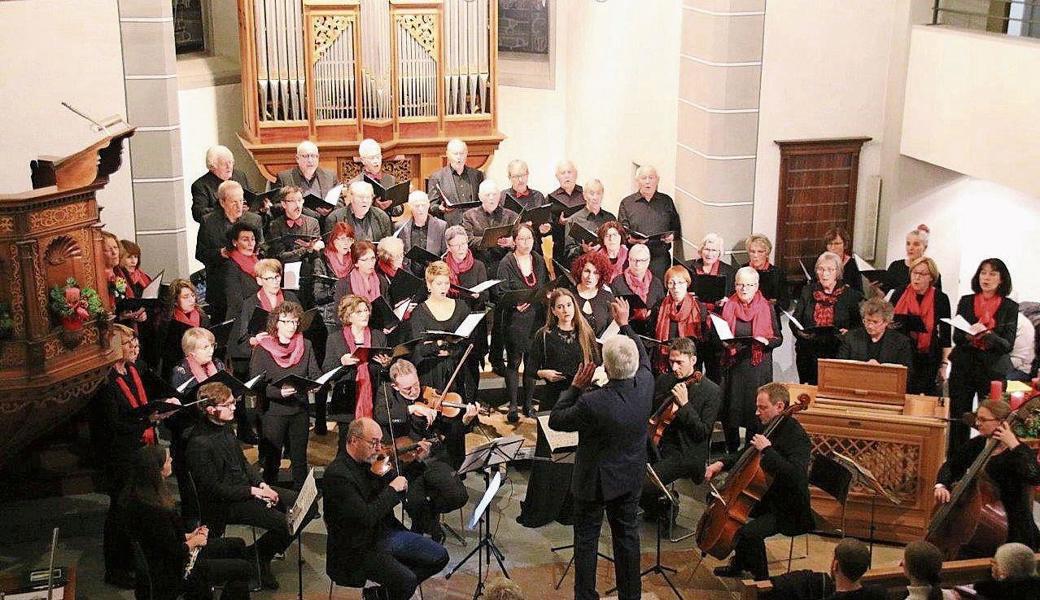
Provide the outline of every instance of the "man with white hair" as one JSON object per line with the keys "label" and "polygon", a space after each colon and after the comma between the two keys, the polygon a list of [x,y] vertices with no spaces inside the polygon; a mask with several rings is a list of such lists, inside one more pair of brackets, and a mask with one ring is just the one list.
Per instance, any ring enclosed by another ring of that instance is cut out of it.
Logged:
{"label": "man with white hair", "polygon": [[569,160],[562,160],[556,164],[555,174],[560,186],[548,195],[548,200],[553,201],[552,216],[552,233],[554,245],[554,255],[563,256],[565,219],[581,209],[584,203],[583,187],[577,184],[577,170],[573,162]]}
{"label": "man with white hair", "polygon": [[[322,198],[337,184],[335,173],[319,166],[319,151],[317,145],[307,139],[298,144],[296,151],[296,167],[278,173],[274,187],[292,186],[300,189],[303,196],[313,195]],[[308,208],[304,209],[303,214],[320,220],[331,212],[331,207],[316,212]]]}
{"label": "man with white hair", "polygon": [[484,173],[465,164],[469,152],[466,143],[457,138],[449,141],[446,150],[448,165],[432,173],[427,182],[427,192],[431,201],[432,214],[443,217],[449,226],[462,224],[464,210],[477,203],[478,189],[484,178]]}
{"label": "man with white hair", "polygon": [[231,180],[237,182],[244,188],[248,186],[248,182],[244,173],[234,168],[235,161],[230,149],[222,145],[217,145],[209,148],[206,153],[206,161],[207,173],[197,179],[191,186],[192,205],[191,209],[192,219],[201,224],[203,218],[218,207],[217,189],[225,181]]}
{"label": "man with white hair", "polygon": [[637,517],[637,508],[647,465],[647,421],[650,417],[654,386],[648,355],[629,324],[629,307],[625,300],[618,298],[611,303],[611,314],[623,333],[606,340],[603,349],[603,362],[609,381],[604,387],[585,391],[591,381],[595,365],[585,364],[580,367],[570,387],[562,393],[550,416],[549,426],[557,431],[580,432],[571,486],[574,502],[574,549],[575,569],[574,599],[596,599],[596,573],[598,545],[604,509],[611,529],[618,594],[619,599],[637,599],[641,597],[639,527]]}
{"label": "man with white hair", "polygon": [[[405,254],[414,247],[419,247],[437,256],[443,255],[446,250],[446,241],[444,235],[448,225],[443,219],[430,215],[430,201],[428,195],[420,190],[414,190],[409,194],[408,203],[410,208],[411,216],[403,225],[399,236],[403,243]],[[422,276],[425,270],[426,264],[412,263],[409,259],[405,259],[405,266],[418,276]]]}
{"label": "man with white hair", "polygon": [[991,562],[992,581],[977,582],[974,586],[976,592],[985,598],[1008,600],[1032,600],[1040,597],[1040,578],[1036,573],[1037,561],[1033,549],[1021,543],[1005,543],[998,548]]}
{"label": "man with white hair", "polygon": [[[643,165],[636,170],[637,192],[628,196],[621,201],[618,216],[629,235],[629,244],[646,243],[651,252],[651,271],[659,278],[663,277],[664,271],[671,267],[671,258],[669,252],[675,239],[681,235],[681,222],[672,198],[658,191],[659,178],[655,166]],[[634,231],[651,236],[667,231],[672,233],[659,238],[648,240],[633,234]]]}
{"label": "man with white hair", "polygon": [[334,210],[325,218],[324,231],[331,231],[339,221],[348,222],[354,229],[354,240],[367,240],[376,243],[383,238],[389,236],[393,233],[391,219],[385,212],[378,208],[373,206],[374,192],[370,183],[363,181],[356,181],[350,185],[350,200],[348,205]]}
{"label": "man with white hair", "polygon": [[479,186],[480,206],[469,209],[464,214],[462,224],[469,236],[469,242],[475,258],[483,262],[489,273],[497,272],[498,264],[501,260],[515,245],[511,235],[498,238],[496,247],[490,248],[483,247],[483,237],[486,229],[514,223],[518,217],[517,213],[501,205],[501,193],[495,180],[486,179]]}
{"label": "man with white hair", "polygon": [[[385,189],[397,184],[396,178],[392,174],[382,171],[383,160],[381,147],[375,139],[367,138],[360,143],[358,149],[359,160],[362,164],[362,171],[349,182],[366,181],[377,184]],[[386,211],[390,208],[391,200],[375,198],[374,205],[382,210]],[[401,215],[402,207],[394,207],[394,216]]]}
{"label": "man with white hair", "polygon": [[228,233],[236,222],[241,221],[254,229],[257,244],[263,242],[261,217],[255,213],[245,211],[243,187],[237,182],[232,180],[221,184],[218,188],[219,209],[210,212],[203,220],[199,228],[197,240],[195,258],[205,265],[207,276],[206,300],[209,304],[208,313],[214,323],[218,323],[224,320],[226,305],[224,278],[224,266],[227,261]]}
{"label": "man with white hair", "polygon": [[571,235],[573,226],[581,226],[595,235],[598,231],[599,227],[607,222],[617,220],[616,216],[610,212],[602,209],[602,203],[604,192],[604,188],[600,180],[593,179],[586,182],[583,193],[585,204],[583,208],[567,218],[565,245],[565,255],[568,260],[572,260],[585,253],[599,250],[600,245],[596,243],[579,242]]}

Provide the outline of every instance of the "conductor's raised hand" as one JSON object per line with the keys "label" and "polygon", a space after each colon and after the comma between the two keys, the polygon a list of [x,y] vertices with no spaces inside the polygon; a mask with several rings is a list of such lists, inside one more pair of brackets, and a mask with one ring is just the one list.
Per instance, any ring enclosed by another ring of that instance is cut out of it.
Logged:
{"label": "conductor's raised hand", "polygon": [[587,388],[591,383],[596,367],[595,363],[587,362],[580,365],[571,383],[572,387],[582,390]]}
{"label": "conductor's raised hand", "polygon": [[628,301],[621,297],[617,297],[610,303],[610,311],[613,319],[621,328],[629,324],[630,308]]}

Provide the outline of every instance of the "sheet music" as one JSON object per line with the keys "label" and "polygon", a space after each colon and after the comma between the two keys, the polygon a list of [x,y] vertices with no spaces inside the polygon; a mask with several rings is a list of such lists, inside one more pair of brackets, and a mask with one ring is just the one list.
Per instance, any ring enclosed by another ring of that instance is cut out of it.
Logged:
{"label": "sheet music", "polygon": [[734,336],[728,325],[727,321],[714,314],[709,314],[713,325],[721,341],[733,340]]}
{"label": "sheet music", "polygon": [[894,294],[895,290],[894,288],[890,290],[889,290],[884,297],[886,302],[891,302],[891,300]]}
{"label": "sheet music", "polygon": [[804,326],[796,319],[792,313],[786,310],[782,310],[783,314],[785,314],[789,319],[792,325],[796,327],[799,331],[804,331]]}
{"label": "sheet music", "polygon": [[959,313],[952,318],[941,318],[940,320],[948,324],[957,329],[964,331],[970,335],[974,333],[971,331],[972,325],[965,320]]}
{"label": "sheet music", "polygon": [[323,374],[314,381],[322,386],[331,379],[337,373],[344,367],[340,365]]}
{"label": "sheet music", "polygon": [[863,259],[857,254],[853,252],[853,257],[858,269],[862,272],[871,271],[875,271],[879,270]]}
{"label": "sheet music", "polygon": [[338,184],[329,190],[329,191],[324,198],[324,201],[328,204],[334,207],[337,205],[342,193],[343,184]]}
{"label": "sheet music", "polygon": [[393,233],[391,237],[399,238],[401,233],[405,228],[407,226],[408,222],[406,220],[406,222],[396,229]]}
{"label": "sheet music", "polygon": [[302,266],[302,261],[286,262],[283,268],[283,281],[282,288],[285,290],[289,290],[298,291],[300,288],[300,274]]}
{"label": "sheet music", "polygon": [[298,532],[305,518],[317,497],[318,492],[314,475],[314,469],[310,469],[303,485],[292,508],[287,512],[286,517],[291,536],[295,536]]}
{"label": "sheet music", "polygon": [[184,393],[187,389],[195,384],[197,379],[193,376],[176,388],[178,394]]}
{"label": "sheet music", "polygon": [[620,333],[620,328],[616,321],[611,321],[611,322],[601,335],[596,341],[601,344],[605,343],[608,340],[616,336]]}
{"label": "sheet music", "polygon": [[807,282],[812,280],[812,278],[804,263],[801,259],[799,259],[799,263]]}
{"label": "sheet music", "polygon": [[164,270],[159,272],[155,277],[142,291],[141,298],[144,299],[157,299],[158,297],[164,274]]}
{"label": "sheet music", "polygon": [[548,423],[550,415],[540,415],[536,418],[541,427],[552,453],[570,451],[576,448],[579,440],[579,436],[578,432],[563,432],[557,431],[551,428]]}
{"label": "sheet music", "polygon": [[472,333],[477,325],[486,317],[486,312],[479,312],[470,315],[462,322],[454,333],[459,336],[468,338]]}
{"label": "sheet music", "polygon": [[468,289],[474,293],[481,293],[486,290],[502,282],[500,279],[491,279],[480,283]]}
{"label": "sheet music", "polygon": [[266,371],[265,371],[248,380],[248,381],[243,384],[247,388],[252,389],[262,378],[266,376]]}
{"label": "sheet music", "polygon": [[501,476],[500,472],[496,472],[494,476],[491,480],[488,488],[475,509],[467,525],[467,530],[474,530],[480,520],[481,516],[487,508],[501,486]]}

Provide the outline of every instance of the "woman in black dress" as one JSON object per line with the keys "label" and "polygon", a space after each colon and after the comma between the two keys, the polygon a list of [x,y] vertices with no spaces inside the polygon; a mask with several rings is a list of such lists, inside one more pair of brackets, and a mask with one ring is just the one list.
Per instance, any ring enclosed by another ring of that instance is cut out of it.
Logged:
{"label": "woman in black dress", "polygon": [[[533,333],[543,318],[544,302],[543,298],[533,298],[528,302],[522,302],[499,311],[503,319],[501,330],[505,335],[505,350],[506,354],[505,381],[509,403],[508,422],[515,423],[519,421],[517,406],[519,398],[519,369],[529,350]],[[535,236],[533,230],[525,224],[519,224],[512,229],[516,248],[499,262],[497,278],[503,281],[495,289],[500,304],[504,294],[511,291],[535,291],[549,282],[549,276],[543,258],[532,252]],[[534,373],[525,368],[523,413],[530,417],[534,386]]]}
{"label": "woman in black dress", "polygon": [[818,257],[815,266],[815,278],[803,288],[793,314],[802,329],[797,328],[793,320],[789,325],[795,337],[796,362],[800,383],[816,385],[818,377],[817,361],[821,358],[835,358],[839,347],[839,336],[860,324],[859,304],[863,299],[861,294],[844,282],[840,254],[825,252]]}
{"label": "woman in black dress", "polygon": [[308,406],[308,393],[285,383],[274,385],[288,375],[297,375],[313,380],[321,375],[311,344],[298,330],[303,312],[302,307],[294,301],[287,300],[271,309],[268,319],[266,332],[257,336],[257,344],[253,349],[249,369],[250,378],[265,372],[263,393],[268,405],[262,419],[262,442],[265,446],[263,457],[265,482],[277,485],[283,444],[288,439],[293,481],[296,489],[300,489],[307,475],[307,452],[309,425]]}
{"label": "woman in black dress", "polygon": [[223,585],[221,600],[243,600],[249,598],[249,581],[254,569],[248,560],[244,541],[238,538],[210,538],[207,526],[187,527],[175,509],[175,502],[164,481],[172,474],[171,457],[163,447],[148,446],[138,450],[121,503],[124,507],[122,524],[131,538],[139,543],[148,566],[148,578],[139,575],[136,582],[136,597],[157,600],[199,600],[212,598],[211,586]]}
{"label": "woman in black dress", "polygon": [[[1004,381],[1011,367],[1010,352],[1016,339],[1018,304],[1006,296],[1012,291],[1011,276],[1004,262],[998,258],[989,258],[982,261],[971,280],[971,288],[974,293],[961,297],[956,312],[971,325],[970,333],[958,329],[953,332],[954,349],[949,356],[952,365],[948,391],[952,403],[951,414],[957,416],[972,410],[972,401],[976,394],[980,398],[988,397],[990,381]],[[969,432],[967,426],[955,421],[950,426],[950,451],[960,447],[968,440]]]}
{"label": "woman in black dress", "polygon": [[[707,309],[690,291],[691,277],[689,271],[682,265],[673,265],[664,272],[664,279],[668,292],[655,309],[653,338],[662,341],[667,341],[685,337],[695,341],[697,347],[704,347],[711,327]],[[657,373],[665,373],[671,371],[668,359],[670,348],[662,344],[648,350]]]}
{"label": "woman in black dress", "polygon": [[[894,302],[896,319],[904,324],[903,331],[911,338],[914,348],[911,376],[908,386],[909,393],[918,394],[937,395],[939,382],[945,380],[948,362],[952,347],[951,326],[941,320],[951,316],[951,305],[947,295],[933,286],[939,272],[936,264],[930,257],[920,257],[911,268],[909,285],[895,290],[892,297]],[[909,316],[919,317],[925,331],[914,331],[905,325]]]}
{"label": "woman in black dress", "polygon": [[[449,297],[451,271],[444,261],[436,261],[427,266],[425,276],[429,297],[415,308],[409,320],[413,337],[419,338],[429,331],[455,331],[471,312],[465,302]],[[441,391],[448,381],[469,342],[468,340],[450,344],[442,340],[424,340],[415,347],[412,357],[423,384]],[[477,382],[468,380],[469,376],[459,376],[451,390],[458,393],[468,400],[475,398]]]}
{"label": "woman in black dress", "polygon": [[863,292],[862,275],[852,255],[851,237],[843,227],[832,227],[825,232],[824,236],[826,252],[830,252],[840,257],[842,264],[841,280],[847,285],[858,292],[862,297]]}
{"label": "woman in black dress", "polygon": [[753,268],[759,273],[759,284],[758,291],[774,306],[777,316],[782,309],[787,309],[790,303],[790,297],[781,269],[770,263],[769,256],[772,251],[772,243],[769,238],[761,234],[753,234],[745,240],[745,247],[749,257],[749,262],[745,265]]}
{"label": "woman in black dress", "polygon": [[208,328],[210,324],[210,317],[197,305],[197,292],[195,286],[187,279],[176,279],[169,285],[169,304],[163,319],[160,354],[162,376],[168,379],[175,366],[185,357],[181,347],[181,341],[186,330],[197,327]]}
{"label": "woman in black dress", "polygon": [[249,225],[239,221],[232,226],[228,233],[227,261],[225,263],[225,293],[228,318],[236,318],[240,313],[242,304],[245,299],[257,293],[260,287],[256,280],[257,276],[255,269],[259,258],[256,253],[256,239],[258,232]]}
{"label": "woman in black dress", "polygon": [[597,252],[590,252],[581,255],[574,260],[571,267],[571,274],[577,282],[576,289],[576,298],[580,312],[594,332],[598,336],[608,327],[612,320],[610,313],[610,302],[615,298],[605,281],[605,275],[610,273],[612,266],[604,254]]}
{"label": "woman in black dress", "polygon": [[[1005,422],[1011,411],[1010,406],[1002,400],[986,400],[981,403],[975,416],[975,427],[982,434],[954,448],[950,457],[938,472],[935,498],[937,503],[950,502],[950,492],[954,485],[968,470],[990,440],[996,440],[998,444],[985,468],[986,473],[999,490],[999,495],[1007,516],[1008,534],[1006,542],[1015,542],[1027,545],[1034,551],[1040,550],[1040,534],[1032,513],[1032,491],[1034,486],[1040,485],[1040,470],[1036,452],[1018,439],[1010,426]],[[957,558],[977,558],[974,556],[963,556]]]}

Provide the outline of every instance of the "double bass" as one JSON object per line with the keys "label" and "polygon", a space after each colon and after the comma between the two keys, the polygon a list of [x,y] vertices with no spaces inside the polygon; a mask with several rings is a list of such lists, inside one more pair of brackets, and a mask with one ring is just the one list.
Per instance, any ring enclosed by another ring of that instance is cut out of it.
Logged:
{"label": "double bass", "polygon": [[[654,398],[655,404],[660,403],[659,407],[650,418],[648,424],[648,436],[655,447],[659,445],[666,429],[675,419],[681,407],[676,401],[670,388]],[[695,370],[691,375],[676,381],[676,385],[698,384],[703,377],[703,373]]]}
{"label": "double bass", "polygon": [[[949,503],[935,504],[925,539],[939,548],[947,560],[955,560],[963,554],[983,556],[993,556],[997,548],[1006,542],[1008,534],[1008,518],[996,484],[986,474],[985,469],[1001,441],[991,437],[973,463],[951,490]],[[1008,416],[1004,422],[1009,428],[1040,411],[1040,399],[1033,399]]]}
{"label": "double bass", "polygon": [[[761,452],[752,446],[748,446],[732,468],[724,485],[705,510],[697,526],[696,537],[697,546],[702,552],[721,560],[730,555],[735,547],[735,535],[740,528],[750,520],[750,512],[766,493],[773,482],[761,467]],[[803,393],[771,423],[763,433],[768,439],[781,423],[792,415],[809,407],[811,397]]]}

